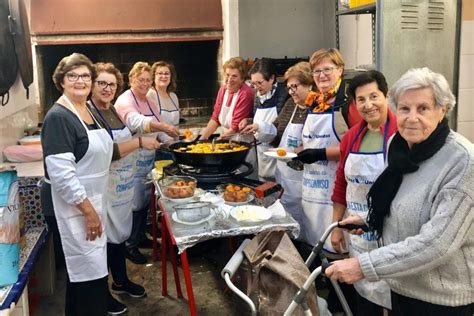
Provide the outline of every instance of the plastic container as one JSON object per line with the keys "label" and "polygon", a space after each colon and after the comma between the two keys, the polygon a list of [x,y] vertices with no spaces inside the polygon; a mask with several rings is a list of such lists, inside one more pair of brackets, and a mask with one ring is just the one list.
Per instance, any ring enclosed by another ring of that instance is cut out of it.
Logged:
{"label": "plastic container", "polygon": [[376,3],[376,0],[350,0],[349,4],[350,8],[354,8],[370,4]]}
{"label": "plastic container", "polygon": [[193,203],[183,204],[174,206],[174,210],[176,211],[176,215],[178,219],[184,222],[188,222],[190,223],[197,222],[209,216],[210,214],[210,203],[206,202],[195,202]]}
{"label": "plastic container", "polygon": [[19,142],[22,145],[36,145],[41,144],[41,139],[40,135],[35,135],[33,136],[26,136],[20,139]]}

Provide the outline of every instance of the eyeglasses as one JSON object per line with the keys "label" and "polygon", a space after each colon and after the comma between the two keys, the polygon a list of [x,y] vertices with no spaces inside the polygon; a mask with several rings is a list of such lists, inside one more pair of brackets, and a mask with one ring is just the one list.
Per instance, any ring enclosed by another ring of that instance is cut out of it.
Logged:
{"label": "eyeglasses", "polygon": [[90,82],[92,78],[90,73],[85,73],[80,75],[73,72],[66,73],[66,78],[71,82],[76,82],[80,78],[85,82]]}
{"label": "eyeglasses", "polygon": [[152,82],[152,80],[150,79],[146,79],[140,78],[142,79],[135,79],[138,84],[140,85],[151,84]]}
{"label": "eyeglasses", "polygon": [[265,81],[266,80],[263,80],[259,81],[251,82],[251,85],[254,87],[258,86],[262,86]]}
{"label": "eyeglasses", "polygon": [[330,67],[326,68],[318,70],[313,70],[313,75],[318,76],[322,75],[321,74],[321,73],[325,75],[330,75],[334,70],[340,68],[338,67]]}
{"label": "eyeglasses", "polygon": [[154,75],[156,76],[162,76],[167,77],[171,76],[171,73],[167,72],[159,72]]}
{"label": "eyeglasses", "polygon": [[108,87],[110,87],[111,90],[116,90],[117,88],[117,84],[112,82],[110,83],[109,83],[105,81],[96,81],[97,85],[101,88],[105,90]]}
{"label": "eyeglasses", "polygon": [[292,85],[288,85],[287,88],[289,93],[296,93],[296,91],[301,84],[290,84]]}

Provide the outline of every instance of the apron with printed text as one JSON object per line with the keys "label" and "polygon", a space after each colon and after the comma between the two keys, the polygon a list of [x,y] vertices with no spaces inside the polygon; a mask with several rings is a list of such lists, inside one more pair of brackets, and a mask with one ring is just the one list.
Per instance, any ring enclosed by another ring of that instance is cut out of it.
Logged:
{"label": "apron with printed text", "polygon": [[[302,187],[301,185],[303,177],[303,171],[297,171],[287,166],[286,161],[277,160],[275,175],[276,181],[281,184],[284,190],[280,200],[286,211],[302,226],[303,220],[303,210],[301,201],[302,199]],[[288,124],[285,129],[278,147],[283,148],[291,152],[302,144],[302,135],[303,123],[299,124],[291,123],[296,112],[297,106],[295,104],[295,108]],[[300,232],[299,240],[302,236]]]}
{"label": "apron with printed text", "polygon": [[[139,211],[148,207],[151,199],[151,185],[146,183],[146,178],[148,174],[154,167],[155,155],[155,150],[150,150],[142,148],[138,148],[135,166],[134,189],[132,208],[133,211]],[[160,117],[155,114],[147,99],[147,103],[150,113],[140,113],[146,117],[153,117],[160,121],[162,121]],[[146,134],[147,137],[157,137],[158,133],[155,132]],[[130,90],[133,96],[138,110],[139,106],[138,101],[132,91]]]}
{"label": "apron with printed text", "polygon": [[[310,245],[314,246],[321,237],[326,229],[332,222],[333,204],[331,199],[338,162],[336,161],[323,160],[310,164],[305,164],[304,167],[302,189],[302,202],[304,213],[304,218],[302,232],[303,240]],[[335,131],[334,124],[334,107],[330,113],[308,113],[302,132],[303,137],[302,140],[304,149],[313,148],[325,148],[339,145],[339,139]],[[323,248],[327,251],[335,253],[328,237]]]}
{"label": "apron with printed text", "polygon": [[[346,192],[347,211],[351,215],[357,215],[365,220],[368,214],[367,195],[372,185],[385,168],[384,164],[386,149],[386,135],[388,128],[388,122],[386,123],[384,135],[383,151],[365,153],[353,152],[352,148],[362,129],[358,134],[349,148],[350,150],[344,166],[345,179],[347,183]],[[370,282],[364,279],[354,283],[354,287],[361,296],[372,302],[385,307],[391,309],[390,289],[385,281]],[[349,251],[351,257],[355,257],[359,254],[378,248],[377,240],[373,233],[367,232],[361,235],[350,235],[349,240]]]}
{"label": "apron with printed text", "polygon": [[[108,242],[116,244],[119,244],[127,240],[130,235],[132,228],[132,205],[134,192],[135,161],[138,153],[134,151],[116,161],[112,161],[110,166],[108,183],[106,195],[104,202],[104,207],[107,211],[107,220],[106,225]],[[130,131],[124,124],[123,128],[110,128],[111,132],[110,136],[114,142],[119,144],[131,140],[132,136]],[[90,102],[96,109],[98,113],[102,118],[105,123],[108,123],[102,115],[100,110],[95,105],[91,99]]]}
{"label": "apron with printed text", "polygon": [[76,163],[76,176],[85,189],[88,198],[100,218],[103,227],[103,234],[92,241],[86,240],[87,232],[85,217],[81,211],[74,205],[67,203],[57,191],[51,184],[52,201],[60,235],[70,282],[81,282],[99,279],[108,275],[106,246],[107,236],[105,228],[106,216],[103,206],[103,195],[104,189],[107,185],[109,169],[113,150],[113,142],[105,129],[89,130],[68,98],[64,94],[63,97],[67,103],[67,108],[77,116],[87,132],[89,145],[85,155]]}

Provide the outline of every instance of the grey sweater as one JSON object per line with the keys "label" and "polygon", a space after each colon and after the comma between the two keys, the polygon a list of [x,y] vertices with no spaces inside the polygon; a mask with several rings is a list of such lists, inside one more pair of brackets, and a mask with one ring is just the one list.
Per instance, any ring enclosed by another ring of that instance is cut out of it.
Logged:
{"label": "grey sweater", "polygon": [[474,283],[474,250],[473,205],[474,191],[474,144],[452,130],[444,146],[432,157],[420,164],[419,170],[414,173],[404,175],[403,181],[391,205],[391,215],[385,220],[383,238],[384,246],[375,250],[358,256],[362,271],[367,280],[374,281],[385,279],[393,291],[401,295],[444,306],[460,306],[473,303]]}

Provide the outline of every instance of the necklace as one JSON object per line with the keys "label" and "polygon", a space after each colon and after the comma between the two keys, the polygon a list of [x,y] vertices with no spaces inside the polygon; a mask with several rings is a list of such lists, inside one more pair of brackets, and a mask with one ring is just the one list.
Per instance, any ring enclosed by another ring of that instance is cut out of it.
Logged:
{"label": "necklace", "polygon": [[303,109],[298,106],[297,107],[297,115],[300,120],[302,118],[304,114],[307,109]]}

